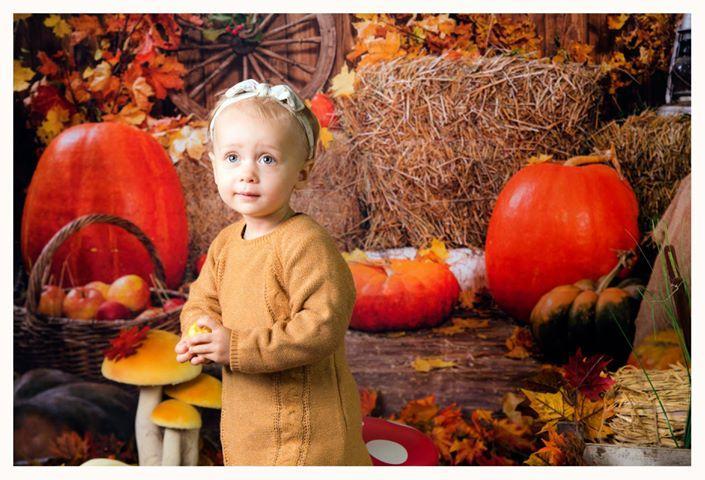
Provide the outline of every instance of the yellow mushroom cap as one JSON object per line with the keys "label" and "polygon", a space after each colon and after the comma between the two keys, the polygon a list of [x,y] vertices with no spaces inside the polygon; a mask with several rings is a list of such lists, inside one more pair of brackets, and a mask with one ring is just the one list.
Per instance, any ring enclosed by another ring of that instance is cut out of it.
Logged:
{"label": "yellow mushroom cap", "polygon": [[152,422],[158,426],[175,429],[196,429],[201,428],[201,418],[200,414],[196,408],[184,402],[174,399],[168,399],[157,405],[152,412],[150,418]]}
{"label": "yellow mushroom cap", "polygon": [[194,365],[189,362],[179,363],[176,359],[175,347],[179,340],[178,336],[170,332],[157,329],[153,329],[148,331],[142,344],[134,355],[122,358],[116,361],[105,358],[101,368],[103,376],[111,380],[122,383],[140,386],[155,386],[181,383],[191,380],[199,375],[202,370],[202,365]]}
{"label": "yellow mushroom cap", "polygon": [[173,398],[195,406],[208,408],[221,409],[222,382],[209,374],[202,373],[193,380],[176,385],[167,387],[163,390],[167,395]]}

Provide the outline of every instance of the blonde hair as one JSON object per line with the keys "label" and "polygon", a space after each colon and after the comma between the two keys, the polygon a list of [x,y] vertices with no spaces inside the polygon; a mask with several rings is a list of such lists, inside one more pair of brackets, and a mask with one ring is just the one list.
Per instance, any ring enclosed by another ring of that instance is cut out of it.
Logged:
{"label": "blonde hair", "polygon": [[[306,139],[306,134],[303,127],[290,111],[280,104],[279,101],[271,97],[255,96],[224,108],[236,108],[243,103],[248,103],[258,117],[267,120],[281,121],[285,120],[290,121],[295,123],[300,132],[300,138],[305,152],[308,152],[308,142]],[[305,118],[311,127],[313,135],[313,150],[312,161],[316,156],[318,143],[320,132],[320,125],[316,117],[307,105],[301,113]],[[214,118],[214,113],[219,109],[217,108],[229,98],[225,96],[226,89],[218,94],[218,99],[209,113],[208,124],[210,125]],[[208,138],[209,151],[213,152],[213,144],[214,138]]]}

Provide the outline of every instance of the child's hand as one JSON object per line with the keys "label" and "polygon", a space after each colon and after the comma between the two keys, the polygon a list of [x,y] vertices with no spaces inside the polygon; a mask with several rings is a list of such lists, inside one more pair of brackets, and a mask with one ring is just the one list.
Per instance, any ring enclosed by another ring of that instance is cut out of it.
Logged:
{"label": "child's hand", "polygon": [[[179,342],[175,345],[176,359],[179,363],[183,363],[191,360],[195,355],[189,351],[191,337],[190,337],[188,332],[184,331]],[[206,315],[196,320],[196,324],[201,318],[206,319],[210,319]]]}
{"label": "child's hand", "polygon": [[229,365],[230,341],[231,332],[228,328],[208,317],[202,317],[197,320],[198,327],[207,327],[211,329],[211,333],[200,333],[185,340],[188,342],[188,351],[185,355],[191,354],[196,356],[191,359],[191,363],[195,365],[204,363],[208,360],[217,363],[225,365]]}

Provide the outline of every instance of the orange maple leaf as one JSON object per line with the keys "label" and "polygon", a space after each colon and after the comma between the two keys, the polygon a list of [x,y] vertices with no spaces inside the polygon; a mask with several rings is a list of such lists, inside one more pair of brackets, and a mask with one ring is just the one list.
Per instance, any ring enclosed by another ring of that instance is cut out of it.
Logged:
{"label": "orange maple leaf", "polygon": [[153,57],[145,68],[144,73],[148,81],[155,91],[155,95],[158,99],[162,99],[166,98],[168,89],[179,89],[183,88],[183,81],[181,77],[186,74],[186,69],[175,57],[158,54]]}

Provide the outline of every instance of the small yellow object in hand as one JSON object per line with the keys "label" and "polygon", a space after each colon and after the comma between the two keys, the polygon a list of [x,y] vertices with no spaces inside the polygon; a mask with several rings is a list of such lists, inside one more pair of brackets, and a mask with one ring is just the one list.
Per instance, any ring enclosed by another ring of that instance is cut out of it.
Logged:
{"label": "small yellow object in hand", "polygon": [[208,327],[198,327],[197,322],[193,322],[190,326],[187,332],[187,336],[190,337],[203,333],[210,333],[213,331]]}

